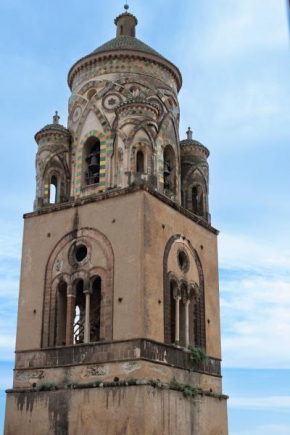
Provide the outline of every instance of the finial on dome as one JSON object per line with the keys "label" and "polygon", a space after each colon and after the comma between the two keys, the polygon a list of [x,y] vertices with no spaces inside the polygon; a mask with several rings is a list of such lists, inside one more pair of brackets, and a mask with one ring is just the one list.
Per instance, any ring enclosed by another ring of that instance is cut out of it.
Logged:
{"label": "finial on dome", "polygon": [[60,118],[58,114],[58,111],[56,111],[54,116],[53,117],[53,124],[59,124],[59,120]]}
{"label": "finial on dome", "polygon": [[193,133],[190,127],[188,127],[188,131],[186,132],[187,136],[188,141],[189,140],[192,140],[192,135]]}
{"label": "finial on dome", "polygon": [[127,0],[126,0],[126,5],[125,3],[124,8],[126,11],[130,8],[129,7]]}

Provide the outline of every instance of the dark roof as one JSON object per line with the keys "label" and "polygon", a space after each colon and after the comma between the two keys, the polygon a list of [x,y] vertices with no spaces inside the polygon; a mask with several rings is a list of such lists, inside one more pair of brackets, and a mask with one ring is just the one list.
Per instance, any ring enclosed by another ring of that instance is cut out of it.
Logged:
{"label": "dark roof", "polygon": [[203,146],[205,145],[203,145],[199,142],[195,140],[191,139],[185,139],[180,142],[182,146],[193,146],[195,145],[204,147]]}
{"label": "dark roof", "polygon": [[180,144],[182,147],[187,146],[197,146],[202,148],[208,155],[208,157],[210,153],[208,149],[203,145],[199,142],[195,140],[191,139],[185,139],[180,142]]}
{"label": "dark roof", "polygon": [[45,126],[42,129],[37,132],[35,136],[39,134],[40,133],[47,131],[54,131],[60,133],[70,134],[69,130],[63,126],[59,124],[49,124]]}
{"label": "dark roof", "polygon": [[117,26],[117,24],[120,18],[126,17],[130,17],[134,19],[137,26],[138,22],[138,21],[136,17],[130,13],[126,12],[125,12],[116,17],[116,20],[115,18],[114,22]]}
{"label": "dark roof", "polygon": [[140,40],[134,37],[128,36],[119,36],[102,45],[91,53],[92,54],[102,53],[105,52],[119,50],[130,50],[139,51],[154,55],[164,59],[166,59],[156,51],[149,46],[144,43]]}

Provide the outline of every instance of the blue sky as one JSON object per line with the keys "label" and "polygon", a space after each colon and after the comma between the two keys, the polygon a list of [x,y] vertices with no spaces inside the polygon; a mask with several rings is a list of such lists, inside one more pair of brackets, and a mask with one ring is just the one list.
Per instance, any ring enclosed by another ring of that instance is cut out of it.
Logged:
{"label": "blue sky", "polygon": [[[289,191],[290,129],[290,67],[287,16],[284,0],[180,0],[131,0],[131,10],[140,19],[136,35],[176,64],[183,74],[183,88],[180,94],[181,116],[181,139],[190,124],[195,138],[210,148],[210,207],[213,225],[220,230],[219,250],[223,356],[224,390],[229,396],[230,435],[290,435],[290,249],[289,218],[290,212]],[[0,363],[0,428],[4,411],[4,389],[11,386],[22,234],[22,213],[32,210],[35,188],[35,132],[51,121],[54,111],[59,110],[62,123],[66,124],[69,90],[66,83],[67,72],[74,62],[114,36],[116,30],[112,20],[122,11],[123,1],[113,0],[99,3],[91,0],[62,2],[51,0],[34,1],[2,0],[0,6],[0,49],[1,71],[0,106],[2,139],[0,225]]]}

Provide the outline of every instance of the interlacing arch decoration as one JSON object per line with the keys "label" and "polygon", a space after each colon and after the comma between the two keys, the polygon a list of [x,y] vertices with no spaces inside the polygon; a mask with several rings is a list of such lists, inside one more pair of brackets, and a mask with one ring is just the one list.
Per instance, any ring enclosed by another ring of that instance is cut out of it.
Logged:
{"label": "interlacing arch decoration", "polygon": [[[195,165],[197,166],[194,166],[188,170],[182,182],[183,187],[189,186],[192,180],[193,182],[195,172],[198,172],[204,181],[204,182],[206,189],[207,194],[208,192],[208,182],[207,177],[202,168],[200,165]],[[187,164],[187,161],[183,161],[183,163]],[[188,163],[192,165],[192,162],[190,162]]]}
{"label": "interlacing arch decoration", "polygon": [[[47,264],[45,277],[44,300],[42,338],[42,348],[53,347],[60,344],[58,341],[58,309],[59,309],[58,296],[59,286],[63,281],[66,285],[66,307],[63,311],[66,317],[66,327],[65,338],[62,337],[66,345],[74,344],[73,338],[74,334],[73,325],[75,315],[78,282],[82,282],[84,297],[88,300],[88,295],[92,294],[92,286],[95,278],[99,278],[101,282],[100,332],[99,330],[100,340],[113,340],[113,291],[114,269],[114,256],[111,244],[104,234],[92,228],[84,228],[69,233],[60,240],[52,251]],[[76,271],[71,267],[72,273],[62,273],[60,265],[56,261],[61,252],[65,249],[71,248],[72,243],[79,240],[86,242],[87,240],[89,245],[95,243],[101,248],[107,265],[106,268],[102,267],[97,267],[91,268],[82,266]],[[89,333],[86,342],[90,341]]]}
{"label": "interlacing arch decoration", "polygon": [[78,105],[80,105],[82,107],[87,104],[87,100],[85,98],[81,97],[78,95],[72,95],[69,100],[69,114],[71,115],[76,107]]}
{"label": "interlacing arch decoration", "polygon": [[[142,121],[136,125],[136,127],[132,129],[132,130],[128,138],[128,145],[129,147],[132,143],[136,135],[140,130],[144,130],[150,141],[151,142],[152,150],[153,152],[155,149],[155,138],[157,134],[158,127],[157,124],[151,121],[145,120],[147,121]],[[154,127],[156,131],[156,135],[154,137],[149,129],[150,125]]]}
{"label": "interlacing arch decoration", "polygon": [[[184,298],[182,303],[186,303],[186,300],[192,300],[194,303],[194,325],[189,325],[189,328],[193,328],[194,332],[193,336],[195,345],[201,347],[206,348],[205,309],[204,280],[204,276],[201,261],[196,251],[190,242],[187,240],[187,246],[195,262],[197,268],[199,279],[199,285],[193,281],[188,282],[184,279],[179,279],[172,273],[168,269],[168,258],[174,243],[178,241],[182,241],[182,236],[178,234],[171,237],[168,241],[165,248],[163,262],[163,274],[164,296],[164,342],[171,345],[174,341],[178,345],[180,340],[179,333],[176,338],[176,329],[173,340],[172,328],[174,329],[176,325],[175,322],[179,322],[180,302]],[[184,343],[188,345],[189,336],[192,335],[190,329],[184,333],[188,333],[188,337],[184,336]],[[173,312],[172,296],[175,300],[175,309]],[[187,312],[187,321],[190,321],[189,317]],[[174,323],[171,321],[174,316]]]}

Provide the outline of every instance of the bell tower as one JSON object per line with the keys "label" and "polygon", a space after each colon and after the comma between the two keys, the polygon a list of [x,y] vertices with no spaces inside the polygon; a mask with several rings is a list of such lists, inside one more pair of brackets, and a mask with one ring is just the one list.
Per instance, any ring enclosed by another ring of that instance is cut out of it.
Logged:
{"label": "bell tower", "polygon": [[126,9],[116,20],[116,37],[76,62],[67,74],[71,94],[68,106],[68,127],[62,126],[57,111],[52,122],[36,132],[36,195],[33,211],[24,215],[24,229],[14,377],[13,386],[7,393],[5,435],[106,435],[175,435],[227,435],[227,399],[222,390],[217,245],[218,231],[212,226],[209,211],[209,150],[193,138],[191,128],[187,132],[187,139],[180,140],[179,131],[180,114],[178,96],[182,83],[182,75],[177,67],[136,37],[137,18]]}

